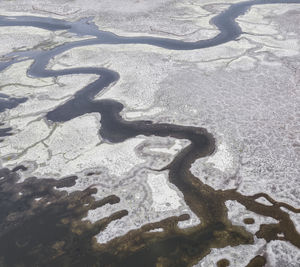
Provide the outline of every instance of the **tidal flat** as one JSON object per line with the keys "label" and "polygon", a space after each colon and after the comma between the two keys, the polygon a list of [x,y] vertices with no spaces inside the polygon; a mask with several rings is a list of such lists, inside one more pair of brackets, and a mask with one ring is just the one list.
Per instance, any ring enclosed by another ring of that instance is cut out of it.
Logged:
{"label": "tidal flat", "polygon": [[0,199],[0,266],[88,266],[200,266],[243,266],[298,267],[300,263],[300,228],[299,91],[300,67],[299,44],[300,2],[296,0],[213,1],[148,1],[118,0],[104,1],[89,0],[89,5],[78,0],[70,1],[53,0],[5,1],[0,2]]}

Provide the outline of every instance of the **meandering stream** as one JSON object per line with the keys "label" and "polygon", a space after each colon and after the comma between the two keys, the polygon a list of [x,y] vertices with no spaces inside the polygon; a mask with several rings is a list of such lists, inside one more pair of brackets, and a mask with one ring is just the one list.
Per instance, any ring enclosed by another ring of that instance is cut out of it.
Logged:
{"label": "meandering stream", "polygon": [[[210,155],[215,149],[214,137],[203,128],[183,126],[164,123],[153,123],[149,121],[126,121],[120,115],[124,105],[114,100],[94,100],[95,96],[103,89],[118,81],[119,75],[115,71],[104,68],[72,68],[61,70],[52,70],[47,68],[49,61],[56,56],[72,48],[91,45],[146,44],[168,49],[185,50],[199,49],[216,46],[236,39],[243,33],[235,19],[243,14],[253,5],[288,3],[300,3],[295,0],[258,0],[233,4],[224,11],[214,17],[211,21],[221,32],[213,38],[194,42],[186,42],[166,38],[146,37],[124,37],[99,30],[96,26],[84,19],[76,22],[34,16],[0,17],[0,26],[28,26],[46,29],[50,31],[65,30],[78,36],[89,35],[90,39],[67,43],[46,51],[36,50],[9,53],[6,57],[11,59],[0,63],[0,72],[20,61],[32,59],[33,63],[28,70],[30,77],[54,77],[73,74],[97,74],[99,78],[76,93],[72,99],[50,111],[45,118],[54,122],[64,122],[85,114],[95,112],[101,114],[101,125],[100,134],[103,139],[113,143],[120,142],[139,135],[169,137],[190,140],[190,144],[180,152],[170,164],[163,169],[169,169],[169,180],[183,193],[185,201],[190,208],[201,220],[201,224],[184,230],[177,228],[177,222],[187,217],[172,217],[163,221],[149,224],[122,237],[117,238],[105,245],[98,245],[92,237],[112,221],[128,215],[126,209],[105,219],[92,226],[81,222],[80,226],[74,226],[74,222],[79,222],[88,209],[83,204],[87,202],[93,208],[109,203],[116,203],[120,200],[114,194],[101,202],[95,201],[91,195],[95,192],[91,188],[68,197],[64,192],[55,192],[54,186],[70,186],[75,183],[76,177],[71,177],[60,182],[52,179],[33,179],[17,184],[18,178],[15,170],[2,169],[1,173],[4,178],[0,182],[1,215],[0,242],[1,266],[36,266],[120,266],[190,266],[196,263],[214,248],[253,243],[253,236],[241,227],[235,226],[228,220],[225,200],[235,200],[242,204],[249,210],[278,220],[279,224],[265,225],[255,235],[268,241],[278,239],[278,233],[284,233],[283,239],[300,248],[300,237],[288,215],[280,207],[284,207],[295,212],[300,212],[287,204],[274,201],[264,193],[253,196],[244,196],[234,190],[218,191],[203,183],[190,172],[191,164],[198,158]],[[48,206],[41,204],[29,214],[25,211],[30,208],[32,199],[41,196],[52,201],[56,198],[53,205]],[[0,111],[15,107],[27,99],[18,99],[5,96],[4,102],[0,102]],[[6,221],[6,216],[13,211],[20,214],[13,224]],[[19,188],[26,188],[28,194],[17,201],[15,197]],[[254,201],[261,196],[266,197],[273,205],[267,206]],[[265,259],[261,257],[255,257],[251,266],[263,266]],[[164,228],[164,233],[148,232],[154,228]],[[0,136],[10,135],[9,131],[0,128]],[[66,224],[60,223],[65,218]],[[73,229],[81,228],[79,232]],[[69,209],[70,205],[75,208]]]}

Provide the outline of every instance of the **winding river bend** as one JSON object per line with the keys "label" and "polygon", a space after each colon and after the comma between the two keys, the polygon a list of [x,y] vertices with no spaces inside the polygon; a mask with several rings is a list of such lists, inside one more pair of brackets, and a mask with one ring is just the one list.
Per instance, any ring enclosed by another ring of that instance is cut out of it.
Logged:
{"label": "winding river bend", "polygon": [[[163,123],[153,123],[149,121],[125,121],[120,115],[124,105],[114,100],[94,100],[95,96],[103,89],[119,80],[119,74],[106,68],[74,68],[62,70],[46,69],[50,59],[72,48],[90,45],[111,44],[147,44],[167,49],[184,50],[200,49],[219,45],[237,39],[243,32],[235,20],[238,16],[242,15],[253,5],[288,3],[300,3],[296,0],[257,0],[233,4],[210,21],[221,31],[215,38],[193,42],[186,42],[164,38],[144,37],[121,37],[109,32],[104,32],[85,20],[71,22],[50,18],[26,16],[10,17],[0,17],[0,26],[30,26],[46,29],[50,31],[65,30],[78,35],[91,35],[91,39],[67,43],[47,51],[36,50],[11,53],[5,56],[12,59],[0,63],[0,71],[18,62],[30,59],[35,60],[28,70],[30,77],[54,77],[72,74],[97,74],[99,78],[76,93],[72,99],[49,112],[46,117],[53,122],[64,122],[88,113],[97,112],[101,114],[101,137],[113,143],[122,142],[137,135],[171,137],[190,140],[191,144],[181,151],[169,165],[164,168],[169,170],[169,180],[183,193],[185,201],[201,221],[201,225],[182,230],[177,227],[177,222],[186,219],[186,215],[171,217],[160,222],[151,223],[100,246],[92,237],[102,230],[112,221],[128,215],[127,211],[123,210],[92,224],[80,222],[88,210],[110,203],[119,202],[118,196],[112,195],[100,201],[95,201],[92,195],[96,189],[90,188],[70,195],[53,189],[55,187],[73,186],[77,177],[68,177],[62,180],[30,178],[21,183],[17,183],[19,178],[16,171],[27,167],[19,166],[12,170],[1,169],[0,194],[0,260],[1,266],[87,266],[191,266],[208,254],[211,248],[216,248],[253,243],[253,235],[247,232],[244,228],[232,225],[228,219],[225,201],[236,200],[249,210],[278,220],[279,224],[262,225],[256,236],[269,241],[277,239],[285,240],[300,248],[300,237],[288,215],[279,208],[284,207],[294,212],[300,211],[284,203],[277,202],[267,195],[263,193],[252,196],[244,196],[234,190],[218,191],[204,184],[190,172],[191,164],[198,158],[210,155],[215,149],[214,137],[204,129]],[[0,104],[0,111],[15,107],[27,99],[18,99],[5,96]],[[39,196],[54,203],[50,205],[42,204],[32,207],[32,201]],[[248,266],[262,266],[266,263],[264,257],[255,257]],[[273,205],[267,206],[254,201],[261,196],[267,198]],[[0,137],[9,135],[9,128],[0,129]],[[27,192],[22,198],[15,198],[21,189]],[[164,228],[162,233],[148,232],[155,228]],[[13,212],[18,215],[7,221],[7,216]],[[283,233],[284,237],[278,237],[277,233]],[[227,263],[223,261],[220,266]]]}

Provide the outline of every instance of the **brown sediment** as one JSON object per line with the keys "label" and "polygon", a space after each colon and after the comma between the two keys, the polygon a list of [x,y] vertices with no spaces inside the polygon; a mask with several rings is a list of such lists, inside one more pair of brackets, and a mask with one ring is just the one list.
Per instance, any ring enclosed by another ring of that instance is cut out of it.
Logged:
{"label": "brown sediment", "polygon": [[217,262],[217,267],[225,267],[230,266],[230,261],[226,259],[222,259]]}
{"label": "brown sediment", "polygon": [[261,197],[263,197],[269,201],[273,205],[279,207],[283,207],[291,211],[296,213],[300,213],[300,208],[295,208],[292,206],[286,203],[282,202],[275,201],[275,200],[265,193],[259,193],[252,196],[253,199],[257,199]]}
{"label": "brown sediment", "polygon": [[[16,184],[19,175],[6,169],[2,170],[5,178],[1,182],[1,199],[9,199],[1,206],[10,214],[5,214],[0,237],[0,254],[2,254],[3,266],[17,266],[21,261],[27,266],[37,263],[43,266],[139,266],[191,266],[210,253],[210,249],[253,243],[253,236],[242,227],[233,225],[228,218],[225,202],[229,200],[236,200],[249,210],[258,214],[271,217],[279,221],[277,225],[262,225],[256,235],[268,241],[278,239],[285,239],[300,248],[300,237],[288,215],[281,208],[283,203],[276,203],[269,197],[264,195],[273,205],[267,206],[257,202],[256,198],[262,195],[245,196],[234,190],[215,190],[211,187],[204,184],[190,172],[191,165],[198,158],[210,155],[215,150],[215,141],[212,135],[202,128],[182,126],[169,124],[154,124],[148,121],[124,121],[120,115],[122,105],[111,100],[103,100],[94,102],[85,97],[82,101],[88,101],[93,107],[94,111],[101,109],[101,134],[114,140],[124,140],[142,134],[146,136],[154,135],[163,137],[168,136],[180,139],[188,139],[191,143],[178,154],[171,163],[161,170],[169,170],[169,181],[177,187],[183,194],[185,202],[201,221],[200,225],[184,229],[177,228],[177,223],[184,217],[172,217],[156,223],[151,223],[136,230],[131,231],[124,236],[116,238],[104,245],[97,244],[94,236],[104,229],[110,222],[128,215],[127,210],[122,210],[93,224],[80,220],[87,215],[88,209],[94,209],[108,203],[114,204],[119,201],[118,196],[111,196],[97,202],[91,195],[97,191],[91,186],[85,190],[75,192],[69,195],[62,191],[56,191],[54,187],[72,186],[75,182],[76,177],[68,177],[61,180],[28,178],[25,182]],[[148,232],[156,228],[163,228],[163,232]],[[21,191],[25,194],[19,197],[16,193]],[[277,233],[283,233],[285,237],[280,237]],[[33,199],[43,197],[38,202]]]}
{"label": "brown sediment", "polygon": [[[236,200],[249,210],[258,214],[271,217],[280,222],[274,225],[262,225],[256,235],[267,240],[284,239],[299,247],[300,237],[288,215],[281,208],[283,203],[276,203],[264,195],[273,205],[267,206],[255,201],[261,195],[249,196],[244,196],[234,190],[215,190],[209,186],[204,184],[190,172],[191,165],[198,158],[210,155],[214,151],[215,143],[213,136],[202,128],[190,127],[167,124],[154,124],[143,121],[124,121],[119,114],[122,109],[114,101],[100,102],[105,105],[109,103],[108,113],[101,117],[102,133],[113,136],[115,129],[124,129],[124,132],[117,132],[117,138],[126,139],[139,134],[147,135],[168,136],[181,139],[187,139],[192,142],[178,154],[171,163],[161,170],[169,170],[169,181],[175,185],[183,194],[185,201],[201,221],[200,225],[184,229],[178,228],[177,224],[179,220],[187,219],[186,215],[178,217],[171,217],[162,221],[148,224],[136,230],[131,231],[124,236],[116,238],[106,244],[98,244],[93,237],[102,230],[112,221],[128,215],[127,211],[123,210],[116,213],[93,224],[81,221],[89,209],[94,209],[108,203],[114,204],[120,200],[117,196],[111,196],[97,202],[91,195],[97,191],[92,186],[83,191],[78,191],[68,195],[64,192],[55,190],[54,187],[72,186],[75,182],[76,177],[68,177],[61,180],[29,178],[15,186],[18,178],[17,173],[3,170],[5,179],[1,181],[2,192],[8,200],[5,209],[14,209],[19,205],[14,200],[20,198],[27,206],[4,216],[7,226],[0,238],[0,252],[3,256],[3,266],[16,266],[22,260],[27,267],[34,262],[38,262],[44,266],[133,266],[191,266],[210,253],[211,248],[220,248],[253,243],[253,235],[249,233],[242,227],[233,225],[228,218],[225,202],[229,200]],[[148,232],[157,228],[163,228],[163,232]],[[18,191],[24,192],[24,196],[17,196]],[[43,197],[39,202],[33,200],[39,197]],[[285,237],[279,237],[277,233],[283,233]],[[17,257],[10,255],[11,250]]]}
{"label": "brown sediment", "polygon": [[265,266],[266,262],[267,262],[265,258],[262,256],[259,255],[257,256],[252,259],[251,260],[246,266],[247,267],[261,267]]}
{"label": "brown sediment", "polygon": [[260,230],[256,233],[256,236],[259,238],[263,238],[268,242],[272,241],[273,240],[285,240],[284,237],[278,235],[282,233],[281,230],[280,224],[263,224],[260,226]]}
{"label": "brown sediment", "polygon": [[[180,152],[171,163],[165,169],[169,169],[169,179],[183,194],[186,202],[194,213],[201,219],[201,225],[184,230],[178,228],[175,223],[171,223],[172,227],[165,227],[161,221],[154,226],[165,229],[163,233],[149,233],[145,234],[142,229],[132,231],[123,237],[117,238],[105,245],[107,251],[114,250],[118,259],[115,263],[118,266],[138,266],[146,259],[146,266],[189,266],[195,263],[208,254],[211,248],[219,248],[227,246],[235,246],[241,244],[249,244],[253,243],[252,235],[248,233],[241,227],[233,226],[227,217],[227,209],[225,205],[225,200],[236,200],[242,204],[248,209],[262,215],[272,217],[276,219],[280,222],[275,228],[267,225],[262,225],[260,231],[255,235],[268,241],[282,238],[277,236],[278,233],[283,232],[286,240],[299,247],[299,235],[296,231],[294,226],[287,214],[281,210],[279,205],[267,206],[259,203],[255,201],[256,197],[250,196],[244,196],[234,190],[220,191],[214,189],[204,184],[197,178],[191,174],[190,168],[195,159],[211,153],[214,149],[214,139],[203,129],[197,129],[198,139],[191,134],[192,138],[185,137],[190,140],[191,144]],[[156,134],[159,135],[159,125],[152,124],[150,127],[156,128]],[[171,130],[169,133],[172,137],[183,138],[180,134],[173,135]],[[285,231],[281,230],[285,227]]]}
{"label": "brown sediment", "polygon": [[0,186],[0,266],[6,267],[17,266],[50,266],[49,263],[60,256],[64,256],[70,247],[73,251],[70,255],[79,251],[87,249],[92,243],[93,236],[103,229],[112,221],[127,216],[128,212],[123,209],[93,224],[80,220],[87,215],[88,210],[103,206],[108,203],[113,204],[119,202],[119,198],[114,195],[109,196],[101,200],[96,201],[92,195],[97,191],[93,188],[88,188],[87,190],[79,191],[69,194],[64,191],[59,191],[53,188],[58,187],[73,186],[76,176],[68,177],[61,180],[47,179],[27,178],[24,182],[18,183],[19,179],[18,174],[7,169],[2,169],[0,172],[1,179]]}
{"label": "brown sediment", "polygon": [[246,224],[254,224],[255,222],[256,221],[252,218],[246,218],[242,221]]}
{"label": "brown sediment", "polygon": [[[233,225],[227,215],[226,200],[235,200],[257,214],[271,217],[278,220],[278,224],[262,225],[256,236],[264,239],[268,242],[272,240],[287,240],[300,249],[300,236],[287,213],[283,211],[282,207],[299,214],[300,210],[282,202],[276,202],[264,192],[253,196],[245,196],[234,190],[216,190],[204,184],[190,172],[191,165],[198,158],[211,155],[215,148],[214,137],[203,128],[181,126],[170,124],[154,124],[150,121],[126,121],[121,118],[122,104],[112,100],[104,100],[94,101],[93,98],[104,88],[117,81],[118,75],[112,71],[102,68],[80,68],[57,71],[46,69],[47,63],[56,53],[46,55],[41,53],[30,67],[29,73],[49,77],[83,73],[100,75],[99,79],[76,93],[72,99],[47,114],[47,119],[55,121],[66,121],[81,115],[93,112],[101,113],[101,126],[100,135],[111,142],[120,142],[141,134],[148,136],[152,135],[190,140],[191,144],[181,151],[168,166],[161,170],[169,170],[169,181],[177,187],[183,194],[185,202],[201,221],[200,225],[181,230],[176,223],[188,219],[187,215],[170,217],[161,221],[147,224],[120,237],[115,238],[106,244],[98,244],[94,236],[104,229],[111,222],[130,215],[126,210],[121,210],[93,224],[82,220],[90,209],[95,209],[108,203],[115,204],[121,200],[116,196],[112,195],[98,201],[92,196],[97,190],[92,186],[82,191],[77,191],[70,194],[54,189],[75,185],[76,176],[68,177],[61,180],[29,178],[18,184],[18,171],[27,170],[25,166],[18,166],[11,171],[7,169],[0,170],[0,176],[4,177],[0,182],[0,266],[6,267],[23,266],[70,266],[75,267],[92,266],[145,266],[170,266],[174,267],[191,266],[210,253],[210,249],[253,243],[254,237],[242,227]],[[229,18],[234,34],[231,39],[227,38],[217,41],[223,43],[235,39],[240,33],[238,25],[234,21],[236,15],[243,14],[252,3],[245,2],[245,8],[239,2],[236,6],[240,12],[236,12]],[[249,262],[248,266],[263,266],[265,259],[261,256],[257,256]],[[264,197],[273,205],[269,206],[255,202],[258,197]],[[11,135],[11,128],[0,129],[0,137]],[[6,103],[12,107],[25,99],[11,99]],[[230,15],[230,10],[234,10],[234,4],[225,12],[219,15],[225,19],[226,12]],[[218,262],[218,266],[227,266],[228,261],[224,259]],[[149,232],[157,228],[162,228],[163,232]],[[96,174],[90,171],[87,176]],[[176,41],[173,45],[182,45]],[[16,19],[9,22],[15,23]]]}
{"label": "brown sediment", "polygon": [[[259,203],[255,201],[256,196],[244,196],[234,190],[228,190],[223,193],[227,200],[235,200],[246,207],[247,209],[260,215],[271,217],[279,221],[279,223],[274,226],[266,227],[263,225],[261,225],[260,230],[256,235],[259,235],[259,237],[263,238],[267,241],[272,240],[281,240],[283,239],[290,242],[297,247],[300,248],[300,234],[296,230],[294,225],[288,214],[281,209],[281,204],[279,205],[268,206]],[[280,237],[274,237],[279,233],[284,233],[284,238]],[[296,208],[295,212],[299,213]]]}
{"label": "brown sediment", "polygon": [[[59,181],[48,179],[42,179],[30,178],[14,187],[18,178],[17,174],[5,169],[6,175],[3,181],[3,192],[8,191],[13,197],[18,191],[26,192],[22,198],[22,202],[26,199],[30,200],[24,216],[26,222],[13,227],[7,233],[0,237],[1,244],[9,244],[1,250],[5,257],[5,263],[9,262],[13,266],[22,259],[28,265],[34,260],[43,264],[43,266],[64,265],[80,266],[84,263],[94,264],[99,261],[104,266],[139,266],[146,260],[145,266],[152,266],[164,264],[166,266],[187,266],[198,261],[210,252],[211,248],[249,244],[253,243],[253,237],[242,228],[231,224],[226,215],[226,208],[222,195],[208,186],[204,185],[194,176],[190,173],[189,169],[195,158],[212,153],[214,149],[214,139],[203,129],[170,125],[170,135],[179,138],[187,138],[191,140],[191,144],[175,157],[172,163],[168,166],[170,182],[176,185],[184,195],[185,200],[190,207],[200,218],[202,222],[200,225],[186,229],[179,229],[177,225],[178,221],[187,219],[187,215],[172,218],[144,226],[139,229],[131,231],[123,237],[119,237],[104,245],[97,244],[93,237],[112,221],[127,215],[127,211],[121,211],[93,224],[79,220],[86,215],[88,210],[109,203],[114,203],[120,200],[115,196],[111,196],[101,201],[95,201],[91,195],[95,193],[95,189],[91,187],[83,191],[78,191],[69,195],[53,189],[54,186],[59,187],[73,184],[77,177],[69,177]],[[169,125],[158,125],[152,124],[146,126],[146,134],[153,133],[164,135]],[[163,233],[154,233],[148,231],[157,228],[163,228]],[[9,257],[8,249],[20,257]],[[10,242],[15,241],[23,245],[22,249]],[[32,204],[33,198],[44,197],[39,201]],[[37,254],[30,254],[26,249],[34,250]],[[60,249],[53,252],[53,247]],[[11,206],[18,206],[13,202]],[[18,237],[25,240],[18,241]],[[138,123],[133,125],[138,128]],[[16,213],[22,214],[22,210]],[[75,249],[77,246],[80,253]],[[42,259],[38,256],[43,254]],[[45,232],[47,228],[51,230]],[[30,242],[32,238],[34,243]]]}

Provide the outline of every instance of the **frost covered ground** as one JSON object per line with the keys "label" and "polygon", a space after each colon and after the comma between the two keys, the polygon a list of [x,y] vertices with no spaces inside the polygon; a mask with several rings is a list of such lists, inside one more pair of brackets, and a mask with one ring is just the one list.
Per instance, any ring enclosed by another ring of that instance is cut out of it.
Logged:
{"label": "frost covered ground", "polygon": [[[125,106],[121,116],[128,120],[149,120],[183,125],[205,127],[216,139],[216,150],[213,155],[195,161],[191,170],[201,181],[217,190],[234,189],[244,195],[266,193],[276,201],[287,203],[299,211],[300,207],[300,122],[300,62],[299,40],[300,36],[300,5],[293,4],[251,6],[251,10],[236,20],[244,32],[238,39],[215,47],[189,51],[174,51],[147,45],[97,45],[74,48],[59,55],[52,59],[48,68],[57,70],[78,67],[107,67],[119,73],[119,81],[99,94],[96,99],[115,99]],[[179,228],[185,228],[202,223],[185,202],[182,194],[167,178],[168,171],[156,171],[170,163],[181,150],[188,145],[188,141],[172,138],[141,135],[118,144],[111,144],[102,139],[98,132],[101,126],[99,114],[87,114],[64,123],[51,123],[45,117],[47,112],[72,98],[75,92],[96,79],[96,75],[70,75],[53,78],[32,78],[25,73],[32,62],[28,60],[12,65],[0,74],[0,99],[7,95],[12,98],[29,98],[26,102],[0,113],[2,128],[11,126],[13,135],[4,137],[0,145],[1,165],[11,169],[22,164],[29,169],[20,173],[22,181],[31,176],[60,179],[72,175],[78,176],[75,186],[64,189],[71,192],[93,186],[98,190],[94,197],[100,199],[113,193],[121,199],[119,203],[106,205],[90,211],[84,219],[93,222],[125,208],[130,215],[110,223],[107,228],[96,236],[98,242],[102,244],[151,222],[157,222],[172,216],[190,214],[190,219],[179,222]],[[151,1],[98,1],[94,0],[88,5],[83,1],[40,0],[18,1],[0,1],[1,15],[23,15],[46,16],[73,21],[88,17],[101,29],[125,36],[157,36],[190,41],[211,38],[218,33],[217,27],[209,23],[210,19],[236,1]],[[256,238],[254,244],[214,249],[195,266],[215,266],[220,259],[227,258],[232,266],[246,266],[252,258],[258,255],[265,255],[268,266],[300,266],[300,250],[289,243],[277,239],[268,243],[263,239]],[[64,43],[89,38],[85,36],[80,37],[61,31],[54,32],[30,27],[0,27],[0,53],[2,57],[10,52],[34,49],[49,49]],[[274,219],[249,212],[242,204],[227,200],[228,216],[234,225],[240,225],[253,234],[257,232],[261,224],[277,223]],[[299,232],[300,214],[286,210]],[[256,223],[249,225],[244,223],[242,219],[252,217]],[[263,197],[260,202],[266,205],[271,204]]]}

